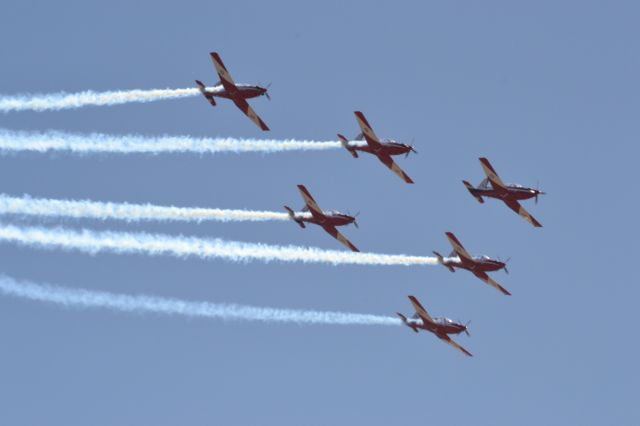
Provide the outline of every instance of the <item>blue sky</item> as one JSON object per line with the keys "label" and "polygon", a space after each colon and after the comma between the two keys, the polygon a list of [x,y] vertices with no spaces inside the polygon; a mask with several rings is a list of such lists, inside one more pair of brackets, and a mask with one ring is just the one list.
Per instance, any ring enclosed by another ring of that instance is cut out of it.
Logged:
{"label": "blue sky", "polygon": [[[344,151],[263,155],[74,156],[21,154],[0,156],[2,191],[8,194],[228,208],[279,210],[283,204],[302,205],[295,185],[304,182],[324,208],[360,211],[359,228],[344,231],[364,251],[429,255],[431,250],[450,251],[443,232],[453,230],[471,252],[509,258],[511,275],[493,274],[514,296],[508,299],[461,270],[453,275],[441,267],[381,267],[243,263],[162,257],[70,254],[0,245],[3,273],[17,278],[99,290],[298,309],[335,310],[383,315],[411,311],[406,295],[416,294],[432,313],[472,322],[471,336],[457,339],[476,355],[469,360],[431,336],[393,327],[264,325],[71,310],[7,298],[0,299],[2,424],[313,424],[430,422],[436,424],[638,424],[637,387],[639,346],[634,335],[639,290],[633,269],[637,229],[636,177],[640,63],[636,2],[404,2],[380,6],[364,2],[185,2],[171,3],[114,1],[103,5],[84,2],[4,2],[0,16],[1,93],[192,87],[194,78],[212,84],[217,78],[207,52],[218,51],[237,82],[272,82],[272,102],[259,98],[251,104],[272,129],[268,137],[334,140],[336,133],[357,134],[353,110],[363,110],[379,136],[414,142],[420,154],[398,162],[417,183],[408,186],[370,157],[354,160]],[[0,114],[0,127],[19,130],[256,137],[265,136],[227,101],[213,108],[200,98],[58,112]],[[317,228],[300,229],[293,223],[128,225],[114,222],[64,221],[65,226],[192,235],[245,241],[341,248]],[[504,180],[540,186],[549,194],[525,206],[545,227],[536,230],[495,201],[479,205],[465,190],[460,180],[481,181],[480,156],[488,156]]]}

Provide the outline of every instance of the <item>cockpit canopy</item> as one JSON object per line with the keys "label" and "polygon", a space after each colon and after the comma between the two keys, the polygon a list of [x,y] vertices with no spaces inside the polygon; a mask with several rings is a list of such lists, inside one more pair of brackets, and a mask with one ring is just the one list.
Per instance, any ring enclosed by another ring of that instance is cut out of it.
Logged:
{"label": "cockpit canopy", "polygon": [[478,255],[473,257],[477,260],[492,260],[489,256],[485,255]]}

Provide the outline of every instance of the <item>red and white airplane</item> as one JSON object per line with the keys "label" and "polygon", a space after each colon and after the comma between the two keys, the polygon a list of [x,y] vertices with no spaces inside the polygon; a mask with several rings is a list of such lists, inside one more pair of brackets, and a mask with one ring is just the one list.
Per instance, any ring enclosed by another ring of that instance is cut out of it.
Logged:
{"label": "red and white airplane", "polygon": [[269,99],[268,88],[258,86],[243,84],[236,84],[233,80],[223,63],[219,55],[215,52],[211,52],[210,54],[217,72],[221,81],[212,87],[206,87],[201,81],[196,80],[199,89],[212,106],[216,105],[214,97],[226,98],[232,100],[238,108],[264,131],[268,131],[269,128],[249,105],[246,100],[252,98],[264,95]]}
{"label": "red and white airplane", "polygon": [[298,224],[301,228],[305,229],[305,222],[321,226],[326,232],[350,249],[356,253],[360,250],[354,245],[335,228],[338,226],[344,226],[352,223],[357,227],[356,218],[352,216],[335,211],[323,211],[316,202],[304,185],[298,185],[299,190],[306,205],[301,212],[294,212],[289,206],[284,206],[288,213],[290,218]]}
{"label": "red and white airplane", "polygon": [[339,133],[338,136],[342,144],[351,154],[354,158],[358,158],[358,151],[376,155],[381,162],[395,173],[407,183],[414,184],[412,180],[394,161],[390,156],[403,155],[408,156],[410,152],[418,153],[412,146],[392,140],[386,140],[382,142],[375,134],[362,112],[356,110],[355,114],[362,133],[355,138],[360,141],[363,136],[366,141],[366,145],[350,143],[346,137]]}
{"label": "red and white airplane", "polygon": [[530,188],[515,184],[506,184],[502,181],[486,158],[479,158],[480,161],[487,178],[482,181],[478,187],[474,187],[467,181],[463,180],[463,183],[468,190],[480,203],[484,203],[482,196],[497,199],[502,201],[511,209],[521,216],[535,227],[543,227],[540,223],[520,205],[519,200],[524,200],[534,198],[537,204],[539,194],[540,195],[546,194],[538,189]]}
{"label": "red and white airplane", "polygon": [[451,272],[455,272],[455,268],[465,269],[469,271],[486,283],[492,286],[507,296],[512,294],[504,288],[490,277],[488,276],[487,272],[495,271],[503,269],[508,273],[505,262],[493,259],[487,256],[471,256],[462,245],[453,233],[446,231],[446,235],[453,248],[453,252],[445,259],[440,253],[433,251],[438,260],[438,262],[448,268]]}
{"label": "red and white airplane", "polygon": [[451,320],[447,318],[432,318],[426,310],[414,296],[408,296],[415,310],[415,314],[409,319],[401,313],[397,313],[405,325],[409,327],[417,333],[421,330],[429,331],[437,337],[460,351],[467,356],[473,356],[471,353],[450,338],[448,334],[459,334],[463,332],[469,335],[467,328],[468,324],[462,324]]}

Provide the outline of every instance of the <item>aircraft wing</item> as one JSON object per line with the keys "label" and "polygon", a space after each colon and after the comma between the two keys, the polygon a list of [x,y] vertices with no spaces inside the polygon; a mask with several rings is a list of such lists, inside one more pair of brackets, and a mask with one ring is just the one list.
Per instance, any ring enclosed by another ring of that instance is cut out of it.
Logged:
{"label": "aircraft wing", "polygon": [[304,185],[297,185],[297,186],[304,201],[306,206],[314,218],[320,222],[323,222],[325,218],[325,214],[324,213],[315,200],[311,195]]}
{"label": "aircraft wing", "polygon": [[525,210],[517,200],[509,198],[503,199],[504,203],[511,209],[530,223],[535,227],[543,227],[530,213]]}
{"label": "aircraft wing", "polygon": [[497,187],[502,189],[506,189],[506,186],[497,174],[492,166],[489,162],[487,158],[483,157],[479,159],[481,163],[483,169],[488,178],[494,187]]}
{"label": "aircraft wing", "polygon": [[512,294],[508,291],[489,276],[488,275],[488,274],[483,271],[473,271],[474,275],[486,283],[497,289],[499,291],[506,295],[510,295]]}
{"label": "aircraft wing", "polygon": [[238,91],[235,83],[223,63],[219,55],[215,52],[211,52],[210,54],[213,62],[222,84],[225,89],[232,94]]}
{"label": "aircraft wing", "polygon": [[408,297],[414,308],[416,313],[417,314],[424,320],[432,323],[434,322],[432,318],[426,310],[417,299],[415,296],[410,295]]}
{"label": "aircraft wing", "polygon": [[358,111],[353,112],[356,116],[357,120],[365,139],[367,143],[374,151],[378,151],[383,147],[379,139],[375,134],[362,112]]}
{"label": "aircraft wing", "polygon": [[355,252],[359,252],[359,249],[354,245],[332,225],[321,225],[326,232],[343,244],[351,250]]}
{"label": "aircraft wing", "polygon": [[270,129],[268,127],[257,114],[250,106],[244,98],[238,96],[232,98],[232,99],[236,106],[256,124],[264,131],[269,131]]}
{"label": "aircraft wing", "polygon": [[389,155],[385,154],[376,154],[376,155],[380,161],[397,175],[407,183],[412,184],[414,183],[410,177],[399,167]]}
{"label": "aircraft wing", "polygon": [[460,351],[467,356],[468,356],[472,357],[473,355],[468,351],[456,342],[451,339],[448,335],[444,334],[437,334],[437,337]]}
{"label": "aircraft wing", "polygon": [[466,250],[459,241],[454,234],[450,232],[446,232],[446,235],[449,241],[457,255],[463,260],[468,262],[475,263],[472,257]]}

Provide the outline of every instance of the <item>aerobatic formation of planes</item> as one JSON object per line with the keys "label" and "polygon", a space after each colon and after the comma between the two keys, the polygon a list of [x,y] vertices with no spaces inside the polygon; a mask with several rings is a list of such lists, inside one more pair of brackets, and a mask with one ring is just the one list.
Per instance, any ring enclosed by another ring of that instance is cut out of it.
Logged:
{"label": "aerobatic formation of planes", "polygon": [[[341,144],[355,159],[359,158],[359,153],[367,153],[375,156],[388,168],[408,184],[414,184],[413,180],[398,165],[392,157],[417,153],[413,146],[392,140],[380,140],[361,111],[354,111],[355,117],[361,132],[351,141],[341,134],[337,134]],[[484,203],[484,198],[496,198],[535,227],[543,227],[519,202],[533,197],[537,203],[539,195],[545,194],[537,188],[531,188],[503,182],[487,158],[479,158],[481,165],[486,177],[476,188],[464,179],[463,183],[471,195],[480,203]],[[269,100],[268,87],[235,83],[218,53],[213,52],[210,54],[220,81],[213,86],[207,86],[197,79],[196,84],[202,94],[212,106],[216,106],[215,98],[228,98],[263,131],[268,131],[269,127],[248,104],[247,99],[265,95]],[[304,185],[297,185],[304,203],[304,207],[299,211],[295,211],[288,206],[284,206],[291,220],[304,229],[307,223],[317,225],[349,249],[355,252],[360,250],[336,228],[352,224],[357,227],[356,217],[336,211],[323,211]],[[437,262],[453,272],[457,269],[465,269],[506,296],[512,294],[489,276],[488,272],[503,270],[508,273],[505,262],[485,256],[472,256],[452,232],[445,232],[453,250],[446,258],[434,250]],[[428,331],[469,357],[473,355],[448,336],[463,333],[469,335],[468,325],[453,321],[447,318],[433,318],[415,296],[408,296],[416,313],[409,318],[398,312],[402,323],[417,333],[421,330]]]}
{"label": "aerobatic formation of planes", "polygon": [[[392,140],[380,140],[361,111],[354,111],[355,117],[361,132],[351,141],[339,133],[338,137],[343,147],[355,158],[359,158],[359,153],[367,153],[375,156],[388,168],[409,185],[415,182],[399,167],[392,157],[417,153],[413,146]],[[480,158],[480,163],[486,177],[476,188],[464,179],[463,183],[471,195],[483,204],[485,198],[494,198],[502,201],[511,209],[535,227],[543,227],[521,204],[520,201],[534,198],[537,204],[539,195],[545,194],[537,188],[530,188],[515,184],[505,184],[501,179],[487,158]],[[221,81],[208,88],[201,81],[196,80],[197,87],[212,106],[216,106],[215,97],[229,99],[263,131],[268,131],[269,127],[264,122],[248,104],[247,99],[263,96],[269,97],[268,88],[257,85],[236,84],[218,54],[212,51],[211,58]],[[360,250],[336,228],[352,224],[357,227],[356,217],[336,211],[323,211],[304,185],[298,185],[298,189],[305,205],[299,212],[284,206],[291,220],[304,229],[307,223],[317,225],[349,249],[355,252]],[[489,276],[488,272],[503,270],[507,273],[506,262],[485,256],[472,256],[452,232],[445,233],[453,249],[447,258],[433,250],[437,262],[453,272],[457,269],[465,269],[506,296],[512,294]],[[421,330],[428,331],[469,357],[473,355],[448,336],[463,333],[469,335],[468,324],[462,324],[446,318],[433,318],[415,296],[408,296],[416,313],[409,318],[398,312],[402,323],[417,333]]]}

